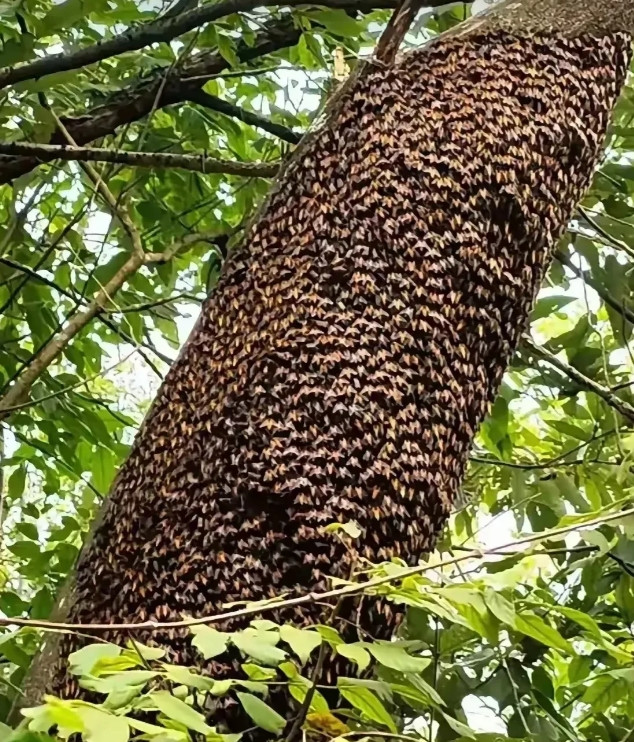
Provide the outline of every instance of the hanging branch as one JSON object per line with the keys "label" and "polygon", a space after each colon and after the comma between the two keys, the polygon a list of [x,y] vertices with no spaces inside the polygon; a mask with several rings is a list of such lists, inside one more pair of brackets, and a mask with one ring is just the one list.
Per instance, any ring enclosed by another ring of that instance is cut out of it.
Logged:
{"label": "hanging branch", "polygon": [[136,167],[159,168],[177,168],[207,174],[214,173],[252,177],[260,177],[267,178],[274,177],[278,169],[278,164],[274,162],[269,163],[229,161],[206,156],[206,154],[188,154],[153,152],[142,152],[113,149],[19,142],[0,142],[0,155],[19,157],[35,157],[41,164],[57,159],[67,161],[89,161],[114,163]]}

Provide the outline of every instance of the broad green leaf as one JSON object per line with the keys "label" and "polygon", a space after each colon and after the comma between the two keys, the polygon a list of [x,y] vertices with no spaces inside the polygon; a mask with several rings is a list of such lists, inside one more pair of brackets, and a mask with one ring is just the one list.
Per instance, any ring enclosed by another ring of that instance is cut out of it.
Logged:
{"label": "broad green leaf", "polygon": [[147,670],[130,670],[113,674],[102,677],[89,677],[84,676],[80,682],[80,686],[102,693],[109,693],[122,690],[131,686],[143,686],[148,682],[158,676],[159,672]]}
{"label": "broad green leaf", "polygon": [[121,648],[113,644],[105,643],[97,643],[88,645],[70,654],[68,658],[71,672],[76,675],[89,675],[97,662],[105,658],[118,658],[122,651]]}
{"label": "broad green leaf", "polygon": [[149,694],[148,698],[163,715],[193,730],[202,734],[207,734],[214,730],[205,722],[203,715],[181,700],[175,697],[167,691],[154,691]]}
{"label": "broad green leaf", "polygon": [[558,631],[548,624],[540,617],[535,614],[525,613],[521,613],[516,615],[514,627],[516,630],[527,635],[548,646],[559,650],[571,655],[575,654],[573,647]]}
{"label": "broad green leaf", "polygon": [[218,681],[212,679],[192,672],[187,667],[174,665],[163,664],[162,669],[167,679],[172,682],[201,690],[212,690]]}
{"label": "broad green leaf", "polygon": [[349,36],[355,38],[361,34],[362,30],[362,26],[347,14],[344,10],[334,9],[326,10],[311,10],[309,15],[325,27],[329,31],[338,36]]}
{"label": "broad green leaf", "polygon": [[610,675],[602,675],[592,682],[585,691],[581,699],[581,701],[590,705],[594,713],[598,714],[606,711],[616,703],[624,699],[627,691],[627,683],[624,679]]}
{"label": "broad green leaf", "polygon": [[276,666],[288,656],[284,651],[276,647],[275,644],[279,639],[279,635],[277,632],[265,631],[255,631],[251,629],[247,629],[233,634],[231,638],[233,644],[245,654],[266,665]]}
{"label": "broad green leaf", "polygon": [[347,644],[341,643],[336,645],[335,649],[336,653],[351,660],[356,663],[361,671],[365,670],[371,663],[371,656],[362,644]]}
{"label": "broad green leaf", "polygon": [[475,740],[476,736],[475,732],[467,725],[444,712],[441,709],[440,712],[447,723],[455,732],[465,738]]}
{"label": "broad green leaf", "polygon": [[162,742],[189,742],[189,735],[184,731],[163,727],[133,718],[128,719],[129,726],[143,733],[149,739],[153,739],[157,738]]}
{"label": "broad green leaf", "polygon": [[204,625],[191,627],[191,632],[194,636],[192,643],[194,647],[199,650],[205,659],[210,659],[219,655],[225,651],[231,635],[217,631],[211,627]]}
{"label": "broad green leaf", "polygon": [[303,664],[308,661],[313,651],[322,644],[322,638],[318,632],[310,629],[300,629],[288,624],[280,626],[280,636],[282,640],[288,644]]}
{"label": "broad green leaf", "polygon": [[[246,673],[250,680],[259,681],[271,680],[277,677],[277,673],[275,669],[268,667],[263,667],[245,661],[242,665],[242,670]],[[287,665],[295,667],[292,663],[284,663],[280,665],[280,669]]]}
{"label": "broad green leaf", "polygon": [[106,712],[96,707],[82,705],[78,705],[74,708],[82,720],[85,730],[81,737],[87,742],[128,742],[130,734],[129,726],[126,719]]}
{"label": "broad green leaf", "polygon": [[346,679],[339,678],[337,684],[340,694],[356,709],[362,713],[362,715],[370,720],[388,728],[391,732],[396,733],[397,729],[393,719],[379,698],[368,688],[357,685],[350,684]]}
{"label": "broad green leaf", "polygon": [[279,714],[258,697],[248,693],[237,692],[238,698],[245,711],[257,726],[265,730],[277,735],[281,734],[286,724],[286,720]]}
{"label": "broad green leaf", "polygon": [[489,609],[494,616],[503,623],[514,628],[516,621],[516,616],[515,609],[512,603],[504,597],[501,593],[489,588],[484,592],[484,599]]}
{"label": "broad green leaf", "polygon": [[158,647],[153,647],[142,644],[137,641],[132,641],[128,643],[128,647],[125,651],[125,654],[132,657],[136,660],[140,659],[147,661],[152,661],[160,659],[164,657],[166,653],[165,649]]}
{"label": "broad green leaf", "polygon": [[426,669],[431,663],[431,659],[411,656],[403,647],[393,643],[380,643],[367,643],[366,646],[368,650],[380,664],[398,671],[408,673],[419,673]]}
{"label": "broad green leaf", "polygon": [[228,679],[221,680],[215,681],[210,691],[212,695],[217,696],[221,696],[225,695],[232,688],[236,681]]}

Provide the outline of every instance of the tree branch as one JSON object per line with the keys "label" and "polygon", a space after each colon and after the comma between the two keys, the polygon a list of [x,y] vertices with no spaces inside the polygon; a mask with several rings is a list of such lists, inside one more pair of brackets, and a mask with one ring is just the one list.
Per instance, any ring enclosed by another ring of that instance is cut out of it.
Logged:
{"label": "tree branch", "polygon": [[[61,118],[62,122],[76,143],[81,145],[112,134],[121,126],[140,120],[152,111],[188,100],[191,93],[199,88],[208,79],[228,68],[230,64],[217,52],[202,52],[189,58],[185,64],[171,72],[166,79],[164,70],[159,70],[147,80],[137,81],[115,95],[107,102],[88,111],[83,115]],[[255,37],[252,47],[240,42],[235,53],[243,63],[297,43],[302,32],[294,26],[292,16],[288,15],[267,24]],[[14,157],[0,156],[0,184],[7,183],[38,166],[38,159],[34,157]],[[64,144],[66,139],[57,132],[49,140],[48,144]],[[186,83],[186,78],[195,76],[197,81]]]}
{"label": "tree branch", "polygon": [[143,152],[91,147],[68,146],[25,142],[0,142],[0,154],[15,157],[35,157],[41,164],[57,159],[68,161],[86,161],[107,162],[137,167],[160,168],[175,168],[204,173],[219,173],[249,177],[274,177],[278,169],[277,163],[273,162],[269,163],[229,161],[208,157],[204,154],[189,154],[154,152]]}
{"label": "tree branch", "polygon": [[172,245],[163,253],[140,253],[135,251],[108,282],[100,290],[84,310],[74,315],[58,333],[47,342],[35,356],[0,400],[0,420],[5,419],[10,413],[11,409],[25,401],[33,384],[55,360],[70,342],[93,318],[101,313],[112,298],[127,281],[133,275],[144,265],[164,261],[168,254],[170,258],[181,249],[194,243],[208,239],[205,235],[201,234],[190,235]]}
{"label": "tree branch", "polygon": [[[115,197],[100,175],[89,162],[80,162],[81,167],[94,185],[96,190],[106,203],[113,217],[118,220],[131,241],[133,252],[143,258],[144,252],[140,234],[121,200]],[[76,143],[72,136],[55,112],[46,104],[47,109],[54,119],[57,128],[70,146],[77,147]]]}
{"label": "tree branch", "polygon": [[[36,79],[59,72],[77,69],[126,52],[137,50],[155,43],[167,42],[202,25],[236,13],[249,11],[259,7],[281,5],[293,7],[306,5],[306,0],[235,0],[223,0],[217,3],[203,6],[174,16],[166,15],[159,19],[134,27],[115,37],[78,50],[46,56],[8,69],[0,73],[0,90],[10,85],[32,79]],[[319,5],[326,7],[368,12],[377,8],[385,8],[394,7],[395,3],[390,0],[375,2],[367,0],[320,0]],[[444,4],[447,0],[430,0],[428,4],[434,6]]]}
{"label": "tree branch", "polygon": [[592,216],[587,210],[580,206],[579,207],[579,211],[585,221],[589,224],[592,229],[614,247],[623,251],[631,257],[634,258],[634,250],[626,243],[607,232]]}
{"label": "tree branch", "polygon": [[375,61],[388,65],[393,63],[401,43],[415,18],[424,0],[401,0],[395,10],[377,45],[374,56]]}
{"label": "tree branch", "polygon": [[634,420],[634,407],[580,372],[572,366],[564,362],[544,348],[537,345],[530,339],[524,337],[524,345],[536,356],[544,360],[584,388],[592,392],[601,398],[611,407],[630,420]]}
{"label": "tree branch", "polygon": [[283,140],[296,145],[301,139],[302,135],[295,132],[287,126],[273,122],[265,117],[244,109],[232,103],[205,92],[201,88],[193,91],[188,95],[188,100],[209,109],[237,119],[249,125],[257,127],[274,135]]}
{"label": "tree branch", "polygon": [[[134,311],[133,308],[124,307],[111,310],[104,308],[104,313],[97,313],[97,318],[109,329],[125,341],[136,346],[139,354],[156,375],[162,380],[163,376],[153,362],[144,352],[142,348],[150,350],[161,360],[169,366],[173,361],[162,354],[147,341],[143,343],[139,343],[119,327],[110,319],[103,314],[110,313]],[[46,277],[37,272],[38,263],[35,268],[24,265],[7,257],[0,257],[0,264],[4,264],[27,276],[26,281],[21,284],[22,287],[30,278],[48,286],[75,303],[88,304],[88,301],[73,294]],[[10,407],[11,411],[22,405]],[[37,353],[26,363],[34,359]],[[0,308],[0,315],[3,309]]]}

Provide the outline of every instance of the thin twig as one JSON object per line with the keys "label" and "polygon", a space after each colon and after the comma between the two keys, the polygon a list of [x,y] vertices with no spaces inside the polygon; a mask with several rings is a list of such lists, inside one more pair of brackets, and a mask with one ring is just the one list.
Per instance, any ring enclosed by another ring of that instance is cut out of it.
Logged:
{"label": "thin twig", "polygon": [[483,559],[523,545],[537,544],[580,530],[589,530],[608,523],[634,516],[634,507],[606,514],[584,522],[555,528],[542,532],[525,536],[499,545],[484,549],[475,549],[439,562],[422,564],[409,568],[404,568],[400,572],[370,579],[363,583],[356,583],[321,592],[309,592],[293,598],[277,600],[268,600],[248,605],[242,608],[202,617],[160,622],[154,620],[128,623],[73,623],[55,622],[36,619],[0,618],[0,626],[25,626],[55,631],[83,631],[106,632],[115,630],[130,631],[158,631],[225,622],[236,618],[266,613],[300,605],[308,604],[333,598],[340,598],[359,594],[416,575],[454,565],[472,559]]}
{"label": "thin twig", "polygon": [[583,217],[593,229],[613,246],[627,253],[630,257],[634,258],[634,249],[624,242],[613,236],[600,225],[590,214],[587,210],[580,206],[579,210]]}
{"label": "thin twig", "polygon": [[577,370],[572,366],[566,363],[550,352],[534,343],[529,339],[525,339],[524,343],[537,357],[545,360],[551,365],[563,373],[582,387],[592,392],[601,398],[611,407],[630,420],[634,420],[634,407],[624,400],[621,399]]}
{"label": "thin twig", "polygon": [[571,270],[577,277],[581,279],[597,293],[604,303],[623,316],[626,320],[634,325],[634,311],[625,306],[614,298],[598,281],[575,265],[566,254],[561,251],[556,251],[555,256],[557,260]]}
{"label": "thin twig", "polygon": [[278,163],[240,162],[209,157],[205,154],[187,154],[160,152],[146,152],[90,147],[69,146],[23,142],[0,142],[0,155],[23,157],[27,156],[36,158],[43,163],[56,159],[83,162],[90,161],[114,163],[135,167],[160,168],[175,168],[207,174],[215,173],[251,177],[273,178],[278,170]]}
{"label": "thin twig", "polygon": [[166,262],[176,255],[180,250],[197,242],[213,239],[213,236],[202,234],[194,234],[174,243],[162,253],[143,253],[135,250],[121,267],[97,293],[95,297],[84,310],[72,316],[62,329],[44,345],[0,400],[0,421],[8,416],[11,408],[24,402],[33,384],[71,341],[95,316],[99,315],[120,289],[143,265]]}
{"label": "thin twig", "polygon": [[205,107],[210,110],[215,111],[266,131],[283,140],[292,144],[297,144],[303,136],[286,126],[272,121],[265,117],[240,107],[230,102],[208,93],[201,89],[192,91],[188,96],[189,101]]}
{"label": "thin twig", "polygon": [[[97,191],[104,200],[113,216],[118,219],[131,240],[133,252],[143,260],[144,252],[140,234],[126,209],[112,193],[100,175],[89,162],[79,162],[82,168],[94,185]],[[77,147],[77,144],[70,133],[56,113],[47,104],[47,109],[52,116],[58,129],[71,146]]]}

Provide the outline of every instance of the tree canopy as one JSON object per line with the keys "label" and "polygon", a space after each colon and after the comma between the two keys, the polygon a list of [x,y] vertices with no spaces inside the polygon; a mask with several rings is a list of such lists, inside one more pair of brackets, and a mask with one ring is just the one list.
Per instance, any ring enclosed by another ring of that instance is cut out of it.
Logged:
{"label": "tree canopy", "polygon": [[[226,0],[206,5],[180,0],[174,6],[118,0],[10,0],[0,3],[0,452],[0,741],[12,734],[7,723],[54,601],[152,398],[222,267],[283,162],[341,82],[370,53],[389,17],[393,0],[323,0],[317,5]],[[378,642],[367,636],[346,645],[328,625],[301,630],[262,618],[247,630],[230,636],[214,631],[212,623],[192,628],[192,642],[209,658],[231,643],[244,656],[243,676],[217,684],[132,641],[128,648],[97,644],[69,658],[75,673],[105,701],[96,707],[53,700],[31,714],[31,740],[46,740],[45,730],[55,722],[62,738],[79,731],[86,741],[143,739],[221,741],[204,716],[205,698],[233,694],[255,725],[276,738],[283,727],[265,701],[270,684],[285,682],[316,738],[377,736],[449,740],[634,740],[634,432],[634,342],[634,88],[627,84],[613,116],[604,161],[557,251],[523,342],[472,451],[469,473],[449,527],[430,561],[404,576],[399,561],[359,568],[377,584],[366,588],[408,606],[408,619],[395,643]],[[356,663],[359,675],[337,680],[342,710],[300,673],[304,660],[318,650],[338,653]],[[423,8],[404,45],[418,45],[469,16],[469,4]],[[141,708],[157,716],[152,723],[132,719],[130,713]],[[355,524],[343,525],[342,538],[355,539]]]}

